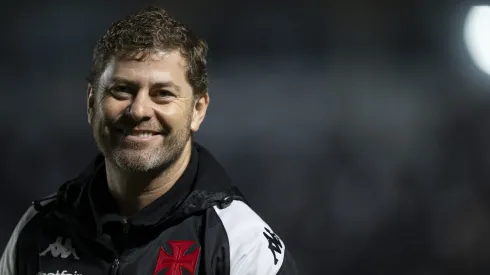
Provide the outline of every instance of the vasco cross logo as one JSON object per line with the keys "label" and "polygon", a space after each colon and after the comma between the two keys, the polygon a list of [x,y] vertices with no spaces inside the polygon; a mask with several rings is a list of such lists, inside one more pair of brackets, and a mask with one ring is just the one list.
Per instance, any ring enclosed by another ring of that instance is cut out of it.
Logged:
{"label": "vasco cross logo", "polygon": [[71,255],[75,258],[73,259],[79,260],[79,258],[75,250],[72,245],[71,240],[72,239],[66,238],[65,242],[63,242],[63,238],[62,237],[58,237],[55,242],[49,245],[48,248],[39,254],[41,256],[45,256],[49,251],[53,257],[60,257],[64,259],[69,257]]}
{"label": "vasco cross logo", "polygon": [[274,259],[274,265],[276,265],[278,261],[276,254],[277,253],[282,254],[282,250],[283,246],[280,239],[279,239],[277,235],[267,228],[263,228],[268,232],[263,232],[264,235],[268,241],[269,245],[268,247],[271,251],[273,255]]}
{"label": "vasco cross logo", "polygon": [[166,268],[168,268],[164,275],[179,275],[183,274],[181,269],[186,269],[190,274],[194,275],[194,274],[200,251],[200,247],[199,247],[189,254],[190,247],[196,242],[192,241],[168,241],[167,243],[169,244],[172,250],[172,255],[171,255],[164,251],[162,247],[160,247],[159,253],[156,265],[154,270],[153,275],[157,275],[161,271]]}

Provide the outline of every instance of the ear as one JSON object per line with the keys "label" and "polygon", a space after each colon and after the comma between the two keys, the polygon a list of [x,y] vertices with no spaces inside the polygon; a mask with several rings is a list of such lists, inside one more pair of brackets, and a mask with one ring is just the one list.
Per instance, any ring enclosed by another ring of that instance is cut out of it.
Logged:
{"label": "ear", "polygon": [[88,84],[87,91],[87,110],[88,122],[91,126],[92,123],[92,120],[94,113],[95,97],[94,90],[91,84]]}
{"label": "ear", "polygon": [[194,100],[193,109],[193,114],[191,124],[191,131],[193,132],[197,132],[200,126],[203,121],[206,114],[207,109],[209,105],[210,98],[208,93],[207,91],[203,94],[198,96],[198,98]]}

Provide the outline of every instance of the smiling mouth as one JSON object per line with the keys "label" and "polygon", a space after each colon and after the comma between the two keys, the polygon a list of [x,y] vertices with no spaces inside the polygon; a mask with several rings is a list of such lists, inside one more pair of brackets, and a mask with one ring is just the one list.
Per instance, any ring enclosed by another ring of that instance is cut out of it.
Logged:
{"label": "smiling mouth", "polygon": [[128,137],[147,138],[154,136],[160,135],[160,133],[156,131],[148,130],[129,130],[117,129],[118,132],[124,136]]}

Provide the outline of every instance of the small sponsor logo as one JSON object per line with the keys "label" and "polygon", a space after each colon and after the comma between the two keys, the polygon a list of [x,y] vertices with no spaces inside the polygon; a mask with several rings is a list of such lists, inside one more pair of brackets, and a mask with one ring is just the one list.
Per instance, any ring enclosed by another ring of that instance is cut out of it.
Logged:
{"label": "small sponsor logo", "polygon": [[60,257],[64,259],[70,257],[68,256],[72,255],[74,259],[79,260],[79,258],[75,250],[72,245],[71,240],[72,239],[67,238],[64,242],[62,237],[58,237],[55,242],[49,245],[48,248],[39,254],[40,256],[44,256],[48,254],[48,251],[54,257]]}
{"label": "small sponsor logo", "polygon": [[272,253],[272,254],[274,258],[274,265],[277,265],[278,261],[277,254],[282,254],[283,245],[281,241],[278,236],[269,229],[264,227],[265,231],[263,234],[268,242],[268,247]]}
{"label": "small sponsor logo", "polygon": [[56,273],[52,272],[48,272],[48,273],[41,271],[36,274],[39,275],[84,275],[80,273],[79,273],[76,271],[73,272],[75,273],[70,273],[66,270],[61,271],[57,270]]}

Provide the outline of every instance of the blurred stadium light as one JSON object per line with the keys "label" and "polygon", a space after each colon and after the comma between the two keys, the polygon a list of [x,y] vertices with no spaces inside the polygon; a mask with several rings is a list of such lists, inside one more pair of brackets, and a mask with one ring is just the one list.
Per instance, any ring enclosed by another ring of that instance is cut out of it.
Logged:
{"label": "blurred stadium light", "polygon": [[470,8],[466,17],[464,28],[464,42],[473,61],[480,70],[490,75],[490,6],[474,6]]}

